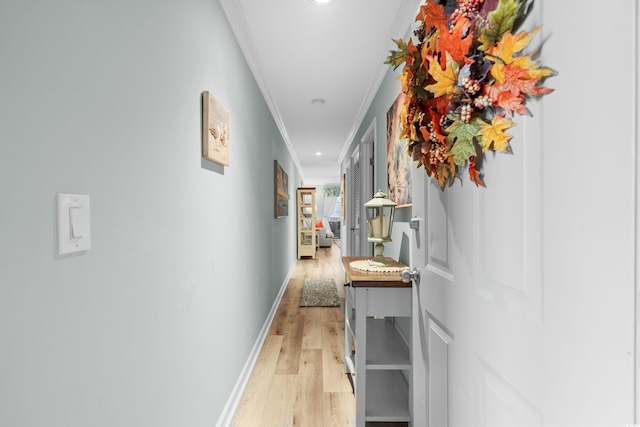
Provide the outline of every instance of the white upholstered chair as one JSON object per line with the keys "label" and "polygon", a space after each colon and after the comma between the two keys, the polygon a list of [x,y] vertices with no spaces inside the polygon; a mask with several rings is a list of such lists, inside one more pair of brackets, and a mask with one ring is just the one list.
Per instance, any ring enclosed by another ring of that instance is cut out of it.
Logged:
{"label": "white upholstered chair", "polygon": [[322,222],[323,227],[319,228],[318,229],[319,247],[329,247],[332,245],[334,234],[331,230],[327,217],[323,217]]}

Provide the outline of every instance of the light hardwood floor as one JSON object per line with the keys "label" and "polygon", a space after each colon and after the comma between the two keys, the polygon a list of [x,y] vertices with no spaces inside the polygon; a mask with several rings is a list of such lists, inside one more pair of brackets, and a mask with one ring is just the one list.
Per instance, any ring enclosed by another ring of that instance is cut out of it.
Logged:
{"label": "light hardwood floor", "polygon": [[[340,249],[335,244],[329,248],[319,248],[316,259],[304,258],[298,261],[286,289],[256,365],[234,419],[234,427],[347,427],[355,425],[355,400],[351,383],[344,371],[344,276],[340,259]],[[304,278],[334,278],[340,298],[341,307],[299,307]],[[369,426],[406,426],[406,423],[373,423]]]}
{"label": "light hardwood floor", "polygon": [[[350,380],[344,371],[344,274],[340,262],[340,249],[335,244],[329,248],[319,248],[315,259],[305,258],[299,260],[292,274],[273,322],[235,417],[234,427],[346,427],[355,425],[355,400]],[[302,294],[302,284],[305,278],[334,278],[340,299],[340,307],[299,307]],[[368,423],[367,426],[406,426],[406,423]]]}
{"label": "light hardwood floor", "polygon": [[[344,372],[343,354],[344,338],[344,275],[340,263],[340,248],[334,245],[329,248],[319,248],[315,260],[306,257],[298,261],[288,284],[235,418],[234,426],[241,427],[333,426],[342,427],[354,425],[355,401],[351,384],[348,377]],[[334,278],[340,298],[341,307],[299,307],[304,278]]]}

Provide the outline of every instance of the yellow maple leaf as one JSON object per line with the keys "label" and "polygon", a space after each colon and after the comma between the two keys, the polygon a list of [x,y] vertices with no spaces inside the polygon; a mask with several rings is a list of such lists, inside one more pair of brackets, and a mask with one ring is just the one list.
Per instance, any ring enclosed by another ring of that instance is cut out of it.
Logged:
{"label": "yellow maple leaf", "polygon": [[[523,76],[524,78],[533,79],[539,80],[545,77],[556,74],[553,70],[548,68],[540,68],[539,63],[533,60],[530,55],[525,55],[516,58],[512,61],[512,65],[527,70],[527,73]],[[504,66],[502,70],[504,77]]]}
{"label": "yellow maple leaf", "polygon": [[478,142],[484,153],[487,149],[498,150],[502,152],[506,152],[510,151],[509,140],[513,137],[505,132],[505,131],[515,125],[515,123],[503,113],[494,116],[491,123],[486,123],[481,125],[479,133],[480,138]]}
{"label": "yellow maple leaf", "polygon": [[408,87],[410,78],[409,77],[409,73],[407,69],[405,67],[402,72],[397,78],[401,83],[402,87],[404,88]]}
{"label": "yellow maple leaf", "polygon": [[429,73],[434,79],[436,83],[426,86],[425,89],[433,93],[434,97],[438,97],[449,94],[454,94],[458,91],[455,86],[457,84],[459,69],[458,63],[453,60],[449,52],[446,52],[446,66],[444,70],[440,67],[438,59],[435,57],[429,62]]}
{"label": "yellow maple leaf", "polygon": [[428,68],[429,63],[433,58],[434,53],[436,44],[439,37],[438,32],[434,31],[429,37],[424,40],[421,54],[422,58],[422,62],[421,67]]}
{"label": "yellow maple leaf", "polygon": [[[487,53],[500,59],[495,61],[490,71],[492,76],[500,83],[502,83],[504,79],[504,66],[511,63],[521,57],[515,58],[513,56],[525,48],[529,43],[532,37],[540,30],[540,25],[537,28],[530,32],[522,31],[514,36],[511,32],[506,32],[500,41],[490,48]],[[520,67],[524,69],[529,67]]]}

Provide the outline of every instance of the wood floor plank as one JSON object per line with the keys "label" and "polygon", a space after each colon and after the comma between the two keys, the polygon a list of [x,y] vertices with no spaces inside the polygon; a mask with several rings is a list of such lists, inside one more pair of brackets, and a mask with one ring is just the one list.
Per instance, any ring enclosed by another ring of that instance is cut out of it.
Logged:
{"label": "wood floor plank", "polygon": [[300,279],[291,278],[283,295],[272,324],[270,334],[284,335],[283,327],[290,321],[289,316],[296,313],[292,309],[292,305],[297,303],[295,297],[296,289],[301,283]]}
{"label": "wood floor plank", "polygon": [[246,387],[243,399],[236,414],[236,425],[250,425],[255,415],[263,412],[266,403],[263,397],[267,395],[272,385],[272,381],[274,377],[277,363],[284,338],[283,336],[271,335],[266,338],[249,382]]}
{"label": "wood floor plank", "polygon": [[300,363],[300,356],[302,348],[302,342],[304,327],[304,316],[298,316],[296,317],[290,317],[287,322],[283,325],[283,334],[284,338],[283,345],[280,352],[280,356],[277,363],[276,374],[298,374]]}
{"label": "wood floor plank", "polygon": [[294,404],[296,399],[298,379],[298,375],[277,375],[276,373],[272,381],[272,386],[266,396],[264,411],[254,417],[248,424],[245,424],[241,427],[286,427],[293,426],[295,417]]}
{"label": "wood floor plank", "polygon": [[304,318],[305,320],[303,334],[302,349],[322,349],[322,314],[324,308],[316,307],[308,307],[304,309]]}
{"label": "wood floor plank", "polygon": [[352,388],[349,380],[345,381],[346,375],[344,371],[344,341],[343,326],[337,322],[325,322],[322,326],[323,348],[322,352],[324,369],[323,384],[325,392],[352,392]]}
{"label": "wood floor plank", "polygon": [[355,413],[353,409],[355,406],[355,398],[352,392],[351,391],[344,393],[336,393],[332,392],[324,394],[324,404],[323,427],[340,427],[355,426]]}
{"label": "wood floor plank", "polygon": [[294,426],[312,426],[317,425],[318,420],[323,419],[324,413],[324,403],[322,350],[318,349],[306,350],[301,351],[300,370],[295,408],[294,421]]}
{"label": "wood floor plank", "polygon": [[[343,352],[344,338],[344,275],[340,261],[340,248],[334,245],[330,248],[321,248],[317,253],[316,260],[309,258],[298,260],[277,311],[261,354],[244,394],[234,421],[234,427],[307,427],[326,426],[345,427],[355,425],[355,400],[348,377],[344,372]],[[304,278],[335,278],[342,307],[299,307]]]}

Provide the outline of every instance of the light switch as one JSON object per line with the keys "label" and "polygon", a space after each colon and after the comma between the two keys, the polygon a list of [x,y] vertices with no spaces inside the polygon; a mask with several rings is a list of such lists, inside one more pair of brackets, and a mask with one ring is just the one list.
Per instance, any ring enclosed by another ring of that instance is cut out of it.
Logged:
{"label": "light switch", "polygon": [[84,213],[82,207],[69,207],[70,229],[70,236],[72,239],[83,238],[86,234],[86,225],[84,219]]}
{"label": "light switch", "polygon": [[88,195],[58,193],[57,197],[58,213],[57,224],[58,222],[58,254],[64,254],[88,250],[91,246],[90,223],[90,204]]}

